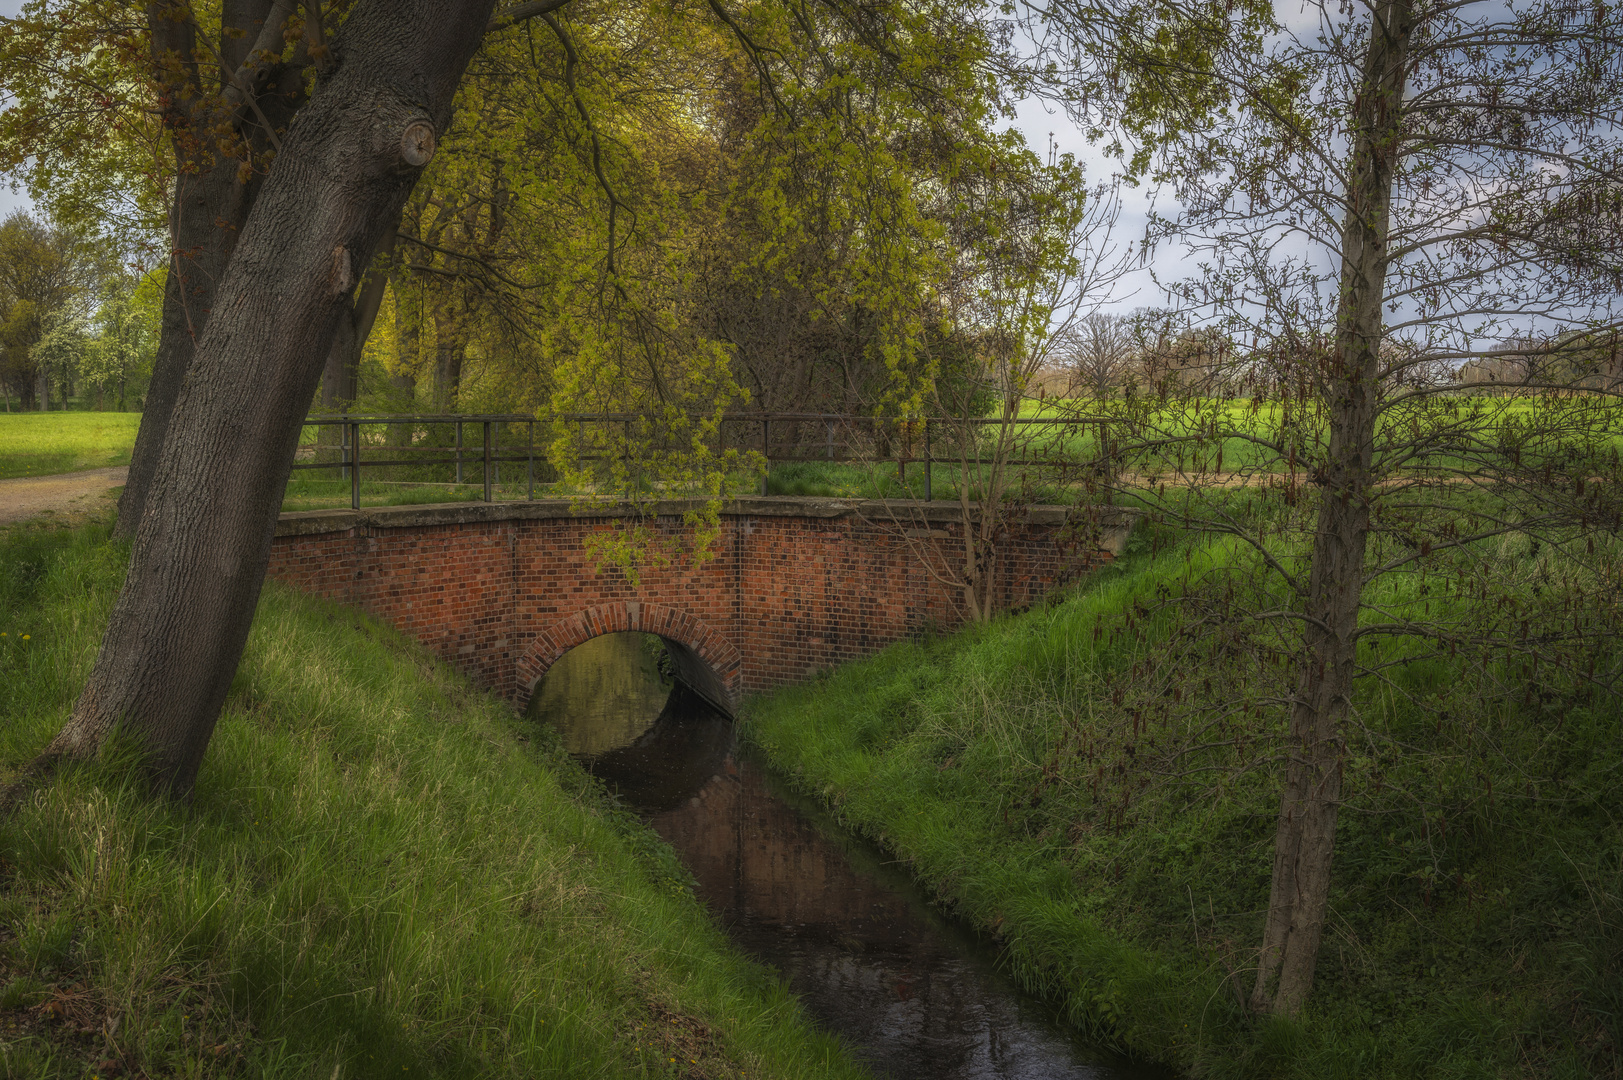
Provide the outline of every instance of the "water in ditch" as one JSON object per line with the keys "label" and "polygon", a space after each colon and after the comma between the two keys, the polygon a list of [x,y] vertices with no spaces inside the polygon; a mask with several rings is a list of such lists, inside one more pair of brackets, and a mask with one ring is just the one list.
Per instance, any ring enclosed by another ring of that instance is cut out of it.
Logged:
{"label": "water in ditch", "polygon": [[661,674],[659,642],[635,633],[596,637],[559,660],[536,695],[535,715],[558,727],[571,750],[623,796],[681,856],[698,882],[698,893],[741,948],[780,971],[813,1017],[846,1039],[877,1074],[897,1078],[1087,1078],[1091,1080],[1144,1080],[1157,1074],[1109,1057],[1065,1032],[1045,1006],[1020,992],[997,968],[995,948],[935,913],[905,874],[776,781],[760,760],[735,742],[732,722],[695,694]]}

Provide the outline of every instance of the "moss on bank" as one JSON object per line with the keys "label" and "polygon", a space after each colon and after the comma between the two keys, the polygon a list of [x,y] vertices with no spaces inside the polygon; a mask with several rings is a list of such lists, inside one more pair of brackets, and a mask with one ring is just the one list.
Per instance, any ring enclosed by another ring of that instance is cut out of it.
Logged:
{"label": "moss on bank", "polygon": [[[1361,717],[1407,755],[1352,779],[1338,835],[1330,918],[1313,996],[1299,1020],[1253,1019],[1244,1010],[1267,897],[1278,794],[1272,767],[1226,777],[1200,799],[1175,799],[1147,786],[1117,825],[1099,814],[1069,754],[1110,723],[1105,676],[1125,666],[1118,627],[1133,608],[1185,587],[1188,549],[1109,569],[1068,600],[945,639],[903,644],[809,684],[750,701],[744,731],[798,785],[896,854],[951,909],[1003,939],[1008,965],[1025,985],[1058,1003],[1074,1024],[1135,1053],[1208,1077],[1358,1078],[1619,1077],[1623,1034],[1623,836],[1614,812],[1623,790],[1623,747],[1617,701],[1530,693],[1528,701],[1486,706],[1465,735],[1392,697],[1363,701]],[[1454,686],[1446,662],[1412,674],[1465,708],[1473,688]]]}
{"label": "moss on bank", "polygon": [[[7,1076],[477,1077],[510,1076],[854,1077],[862,1075],[834,1040],[813,1030],[771,974],[737,955],[691,895],[675,856],[635,819],[615,809],[553,743],[392,630],[351,610],[298,596],[270,584],[190,807],[144,799],[115,759],[67,770],[0,827],[0,1072]],[[0,755],[11,775],[50,739],[85,677],[124,567],[125,551],[98,530],[16,530],[0,533]]]}

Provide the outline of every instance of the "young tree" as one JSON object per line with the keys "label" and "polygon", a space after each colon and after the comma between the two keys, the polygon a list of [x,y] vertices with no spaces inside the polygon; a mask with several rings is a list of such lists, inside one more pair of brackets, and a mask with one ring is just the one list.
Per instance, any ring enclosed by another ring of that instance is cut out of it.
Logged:
{"label": "young tree", "polygon": [[106,388],[115,388],[117,411],[127,411],[131,382],[140,383],[150,374],[156,345],[156,329],[161,312],[165,272],[161,267],[156,273],[139,277],[120,272],[109,275],[102,284],[100,300],[93,322],[97,334],[87,350],[85,376],[97,385],[98,409],[103,408]]}
{"label": "young tree", "polygon": [[[1449,625],[1381,608],[1377,584],[1447,569],[1464,574],[1476,543],[1511,530],[1540,537],[1582,560],[1585,529],[1618,527],[1618,469],[1608,441],[1621,426],[1615,401],[1566,379],[1523,377],[1520,395],[1464,398],[1435,372],[1492,350],[1493,340],[1516,330],[1551,342],[1551,354],[1575,356],[1616,331],[1623,274],[1623,219],[1616,176],[1623,165],[1623,26],[1617,9],[1544,0],[1518,4],[1376,0],[1352,5],[1308,4],[1301,18],[1274,28],[1263,48],[1216,48],[1195,65],[1174,56],[1155,57],[1149,80],[1197,81],[1230,107],[1204,132],[1187,123],[1153,148],[1184,209],[1151,229],[1206,249],[1205,273],[1173,290],[1221,339],[1249,346],[1213,352],[1193,378],[1163,381],[1149,401],[1123,407],[1136,425],[1138,495],[1186,523],[1241,539],[1277,587],[1244,615],[1276,626],[1292,680],[1275,704],[1286,717],[1271,893],[1250,1005],[1255,1010],[1294,1014],[1309,993],[1323,929],[1357,682],[1390,666],[1359,658],[1384,640],[1433,642],[1437,648],[1560,659],[1554,642],[1583,630],[1577,621],[1534,646],[1516,624],[1478,615]],[[1237,512],[1232,490],[1247,483],[1267,485],[1293,512],[1259,519]],[[1194,8],[1179,12],[1201,41],[1233,40],[1222,19]]]}
{"label": "young tree", "polygon": [[[32,348],[32,359],[40,374],[41,386],[47,390],[53,384],[60,389],[62,409],[67,410],[75,375],[83,377],[90,343],[82,319],[63,309],[59,309],[44,320],[41,336]],[[49,394],[43,393],[42,408],[49,408]]]}
{"label": "young tree", "polygon": [[[1091,438],[1095,452],[1105,441],[1085,403],[1039,397],[1035,387],[1041,371],[1055,366],[1059,352],[1131,265],[1132,253],[1112,239],[1120,208],[1117,188],[1107,184],[1087,191],[1075,161],[1068,155],[1042,168],[1032,155],[1022,172],[1008,169],[965,202],[976,210],[959,222],[959,264],[952,288],[938,298],[946,331],[928,353],[934,364],[922,411],[931,419],[932,458],[950,463],[956,487],[961,557],[947,556],[929,539],[912,544],[920,565],[935,579],[959,591],[963,611],[975,622],[991,619],[1000,608],[1001,552],[1035,502],[1080,497],[1085,501],[1102,492],[1094,474],[1098,454],[1076,453]],[[908,538],[929,538],[934,531],[927,507],[888,503],[885,522]],[[926,434],[922,423],[902,421],[902,432],[915,449]],[[1088,539],[1098,522],[1079,520],[1073,522],[1077,539]]]}
{"label": "young tree", "polygon": [[1059,362],[1068,373],[1072,389],[1096,398],[1103,398],[1120,389],[1127,376],[1135,354],[1132,316],[1094,310],[1086,315],[1060,346]]}

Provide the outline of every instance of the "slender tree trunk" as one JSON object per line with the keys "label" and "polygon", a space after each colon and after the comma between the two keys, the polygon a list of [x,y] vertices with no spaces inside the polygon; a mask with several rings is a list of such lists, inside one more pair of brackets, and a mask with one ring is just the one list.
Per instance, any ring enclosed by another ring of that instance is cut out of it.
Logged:
{"label": "slender tree trunk", "polygon": [[1366,65],[1354,107],[1356,128],[1349,176],[1337,334],[1325,378],[1330,434],[1305,605],[1306,631],[1288,737],[1289,758],[1277,827],[1271,894],[1252,1007],[1285,1015],[1297,1013],[1311,988],[1326,915],[1345,746],[1341,725],[1348,715],[1356,670],[1357,628],[1364,577],[1378,402],[1378,376],[1391,195],[1398,151],[1408,51],[1414,22],[1409,0],[1383,0],[1375,10]]}
{"label": "slender tree trunk", "polygon": [[[418,312],[409,303],[402,276],[394,281],[394,313],[397,349],[395,371],[390,377],[391,395],[391,408],[395,411],[410,413],[415,411],[419,342]],[[390,446],[411,446],[414,436],[414,424],[390,424],[386,438]],[[396,479],[409,479],[414,471],[410,465],[394,467],[390,471]]]}
{"label": "slender tree trunk", "polygon": [[435,408],[442,412],[455,412],[458,406],[462,365],[466,349],[461,316],[454,308],[455,296],[447,294],[436,303],[434,311],[435,332]]}
{"label": "slender tree trunk", "polygon": [[45,757],[93,755],[116,725],[143,746],[154,786],[178,794],[189,793],[241,655],[259,595],[278,512],[305,416],[359,270],[367,266],[382,236],[397,223],[402,206],[449,118],[454,91],[489,19],[494,0],[361,0],[352,11],[332,52],[340,60],[289,132],[241,234],[179,395],[134,543],[128,576],[115,604],[93,671],[68,721]]}

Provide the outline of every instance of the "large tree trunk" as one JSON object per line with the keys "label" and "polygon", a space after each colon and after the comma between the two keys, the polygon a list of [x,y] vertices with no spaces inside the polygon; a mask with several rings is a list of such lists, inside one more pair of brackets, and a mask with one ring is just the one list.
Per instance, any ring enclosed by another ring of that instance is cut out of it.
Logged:
{"label": "large tree trunk", "polygon": [[[125,487],[119,499],[115,535],[133,538],[143,515],[176,400],[214,306],[215,294],[263,180],[255,169],[244,182],[239,173],[240,161],[220,154],[217,145],[177,137],[175,188],[169,223],[171,247],[157,350]],[[208,107],[197,64],[196,28],[188,13],[165,1],[147,5],[153,65],[165,82],[172,103],[166,123],[184,128],[203,123]],[[222,25],[242,31],[242,36],[221,32],[218,47],[221,71],[235,71],[258,43],[259,32],[273,9],[272,0],[227,0],[222,9]],[[284,92],[262,95],[259,108],[274,124],[286,121],[297,107],[298,99]],[[263,152],[268,143],[262,130],[237,120],[256,152]],[[172,81],[177,70],[163,66],[169,53],[180,59],[179,82]]]}
{"label": "large tree trunk", "polygon": [[450,116],[453,93],[490,17],[493,0],[360,0],[333,49],[340,61],[292,126],[239,239],[177,401],[135,540],[127,579],[115,605],[93,670],[69,721],[45,753],[49,756],[94,754],[115,726],[142,745],[155,787],[188,794],[238,662],[255,611],[281,500],[303,422],[358,272],[367,266],[380,239],[399,219],[400,209]]}
{"label": "large tree trunk", "polygon": [[1276,833],[1271,895],[1251,1007],[1284,1015],[1297,1013],[1311,988],[1326,914],[1345,745],[1341,725],[1348,715],[1356,670],[1357,630],[1365,566],[1378,401],[1379,360],[1391,195],[1397,157],[1407,57],[1414,22],[1409,0],[1384,0],[1375,10],[1366,65],[1354,107],[1356,129],[1349,175],[1337,333],[1323,387],[1330,420],[1328,456],[1320,483],[1320,502],[1305,606],[1306,630],[1287,744],[1289,758]]}

